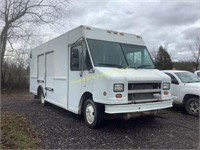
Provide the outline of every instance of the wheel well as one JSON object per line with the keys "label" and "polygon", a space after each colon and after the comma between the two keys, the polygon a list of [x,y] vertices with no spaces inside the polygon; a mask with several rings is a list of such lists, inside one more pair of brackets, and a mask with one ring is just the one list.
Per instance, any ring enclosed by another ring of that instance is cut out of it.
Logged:
{"label": "wheel well", "polygon": [[186,96],[185,94],[183,101],[183,105],[185,105],[187,100],[190,98],[197,97],[195,98],[199,99],[199,96],[198,95],[188,94]]}
{"label": "wheel well", "polygon": [[82,95],[79,107],[80,109],[79,110],[79,114],[81,114],[82,113],[84,104],[86,100],[90,98],[93,99],[93,96],[90,92],[86,92]]}
{"label": "wheel well", "polygon": [[39,99],[40,95],[39,96],[40,92],[43,92],[44,94],[43,89],[43,88],[40,84],[40,86],[38,86],[37,91],[37,96]]}

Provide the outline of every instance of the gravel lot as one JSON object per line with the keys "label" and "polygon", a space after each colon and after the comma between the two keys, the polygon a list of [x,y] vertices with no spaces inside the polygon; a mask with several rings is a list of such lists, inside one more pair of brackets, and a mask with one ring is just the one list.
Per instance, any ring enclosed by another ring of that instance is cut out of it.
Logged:
{"label": "gravel lot", "polygon": [[95,130],[90,129],[84,125],[84,122],[82,117],[69,112],[53,105],[50,105],[45,107],[41,106],[39,100],[33,99],[33,96],[25,92],[15,93],[10,94],[2,93],[1,98],[1,111],[16,112],[25,115],[31,123],[33,127],[39,134],[42,140],[40,148],[49,149],[123,149],[199,149],[199,118],[188,115],[185,112],[182,108],[178,108],[168,109],[160,112],[160,114],[152,121],[141,117],[139,118],[128,120],[117,119],[105,121],[104,125],[101,129]]}

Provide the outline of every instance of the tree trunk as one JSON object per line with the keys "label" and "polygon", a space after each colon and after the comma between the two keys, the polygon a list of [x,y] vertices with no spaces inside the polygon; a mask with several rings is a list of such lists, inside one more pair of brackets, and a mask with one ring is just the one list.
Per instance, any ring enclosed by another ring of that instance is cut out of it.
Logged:
{"label": "tree trunk", "polygon": [[3,65],[4,57],[6,48],[7,40],[8,28],[9,27],[5,26],[2,31],[1,34],[0,44],[1,54],[1,69],[2,67],[2,63]]}

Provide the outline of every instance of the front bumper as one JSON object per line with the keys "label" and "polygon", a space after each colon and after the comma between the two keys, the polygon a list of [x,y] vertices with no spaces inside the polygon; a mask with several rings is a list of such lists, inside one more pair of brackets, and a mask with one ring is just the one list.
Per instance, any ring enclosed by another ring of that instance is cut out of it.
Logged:
{"label": "front bumper", "polygon": [[146,111],[157,110],[171,107],[173,106],[172,103],[174,101],[170,100],[164,100],[166,101],[156,102],[147,103],[137,104],[132,104],[116,105],[105,105],[105,113],[112,114],[125,113],[142,112]]}

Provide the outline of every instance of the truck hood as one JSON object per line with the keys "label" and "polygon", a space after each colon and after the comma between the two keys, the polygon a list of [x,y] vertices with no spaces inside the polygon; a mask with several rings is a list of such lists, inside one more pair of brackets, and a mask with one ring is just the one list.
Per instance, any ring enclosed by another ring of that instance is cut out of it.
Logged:
{"label": "truck hood", "polygon": [[97,72],[104,74],[107,77],[111,79],[117,79],[121,78],[125,79],[129,81],[164,81],[171,82],[171,78],[162,72],[156,69],[138,69],[130,68],[124,69],[114,68],[102,67],[98,67],[96,68]]}
{"label": "truck hood", "polygon": [[197,83],[185,83],[184,86],[188,88],[200,89],[200,82],[195,82]]}

